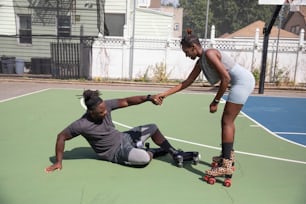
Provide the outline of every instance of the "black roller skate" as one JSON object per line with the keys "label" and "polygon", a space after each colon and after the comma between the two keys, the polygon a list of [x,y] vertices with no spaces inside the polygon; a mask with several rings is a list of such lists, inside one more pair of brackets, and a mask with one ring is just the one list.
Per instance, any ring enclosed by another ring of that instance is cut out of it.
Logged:
{"label": "black roller skate", "polygon": [[151,152],[153,156],[153,158],[155,158],[166,155],[168,152],[161,148],[150,148],[150,143],[145,143],[145,149],[147,152]]}
{"label": "black roller skate", "polygon": [[175,162],[178,167],[183,167],[185,161],[192,161],[192,164],[197,165],[199,163],[200,157],[199,153],[194,151],[185,152],[181,150],[178,150],[177,152],[172,155]]}

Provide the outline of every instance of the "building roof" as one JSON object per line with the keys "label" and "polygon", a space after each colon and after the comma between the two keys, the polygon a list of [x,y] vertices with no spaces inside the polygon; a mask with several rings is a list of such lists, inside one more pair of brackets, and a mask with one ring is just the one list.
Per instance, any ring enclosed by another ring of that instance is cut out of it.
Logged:
{"label": "building roof", "polygon": [[284,26],[287,26],[285,25],[289,22],[293,15],[296,15],[297,12],[299,14],[304,18],[304,22],[306,22],[306,6],[299,6],[299,7],[298,11],[289,12],[288,16],[285,18]]}
{"label": "building roof", "polygon": [[[238,30],[233,33],[229,34],[227,33],[219,37],[222,38],[254,38],[255,36],[256,30],[258,27],[259,31],[259,37],[262,38],[263,36],[263,29],[265,25],[265,22],[260,20],[259,20],[249,24],[249,25]],[[279,37],[282,38],[295,38],[293,39],[299,38],[299,36],[295,34],[282,29],[280,29]],[[273,26],[270,34],[270,38],[277,38],[278,36],[278,32],[279,30],[277,26]]]}
{"label": "building roof", "polygon": [[306,23],[306,6],[299,6],[299,11],[296,12],[299,12],[303,17],[304,15],[304,19]]}

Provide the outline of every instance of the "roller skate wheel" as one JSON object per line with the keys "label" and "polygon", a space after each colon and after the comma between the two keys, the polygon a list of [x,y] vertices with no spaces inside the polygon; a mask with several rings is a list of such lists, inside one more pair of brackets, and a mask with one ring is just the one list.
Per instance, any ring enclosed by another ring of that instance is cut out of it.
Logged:
{"label": "roller skate wheel", "polygon": [[194,157],[193,160],[193,164],[196,165],[199,163],[199,157]]}
{"label": "roller skate wheel", "polygon": [[230,179],[226,179],[223,184],[224,184],[225,187],[230,187],[231,185],[231,180]]}
{"label": "roller skate wheel", "polygon": [[215,168],[219,166],[218,162],[212,162],[211,165],[214,169]]}
{"label": "roller skate wheel", "polygon": [[215,184],[216,180],[215,178],[211,177],[210,177],[207,182],[212,185]]}
{"label": "roller skate wheel", "polygon": [[178,158],[176,162],[177,166],[179,167],[183,167],[183,158]]}
{"label": "roller skate wheel", "polygon": [[208,175],[205,175],[203,178],[204,181],[208,181],[209,177]]}
{"label": "roller skate wheel", "polygon": [[197,165],[199,162],[199,160],[194,160],[193,163],[193,165]]}

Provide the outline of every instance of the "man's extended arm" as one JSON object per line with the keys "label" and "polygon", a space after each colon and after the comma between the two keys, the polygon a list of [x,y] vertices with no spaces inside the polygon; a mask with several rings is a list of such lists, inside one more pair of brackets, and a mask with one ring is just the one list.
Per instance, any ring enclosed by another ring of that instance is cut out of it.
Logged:
{"label": "man's extended arm", "polygon": [[71,139],[71,137],[67,132],[63,131],[62,132],[58,134],[55,148],[56,158],[56,162],[52,165],[46,168],[45,167],[45,172],[49,173],[54,171],[55,170],[61,170],[62,168],[62,162],[65,145],[65,141]]}
{"label": "man's extended arm", "polygon": [[145,95],[141,96],[134,96],[121,99],[117,99],[119,100],[119,107],[122,108],[129,106],[136,105],[138,105],[145,102],[150,101],[154,104],[156,104],[156,103],[153,98],[153,96],[149,95]]}

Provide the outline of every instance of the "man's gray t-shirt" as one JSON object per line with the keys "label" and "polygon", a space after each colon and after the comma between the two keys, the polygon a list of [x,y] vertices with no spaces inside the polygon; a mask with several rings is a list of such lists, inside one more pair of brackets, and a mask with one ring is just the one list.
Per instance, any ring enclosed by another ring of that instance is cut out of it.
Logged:
{"label": "man's gray t-shirt", "polygon": [[120,146],[122,139],[123,133],[115,129],[115,126],[112,121],[111,115],[111,111],[118,108],[118,102],[117,98],[112,100],[106,100],[104,101],[106,105],[107,113],[105,117],[101,122],[97,123],[91,121],[88,114],[86,113],[79,119],[70,124],[65,130],[66,131],[71,134],[72,137],[75,137],[81,135],[88,141],[91,146],[101,159],[110,161],[112,160],[116,151]]}

